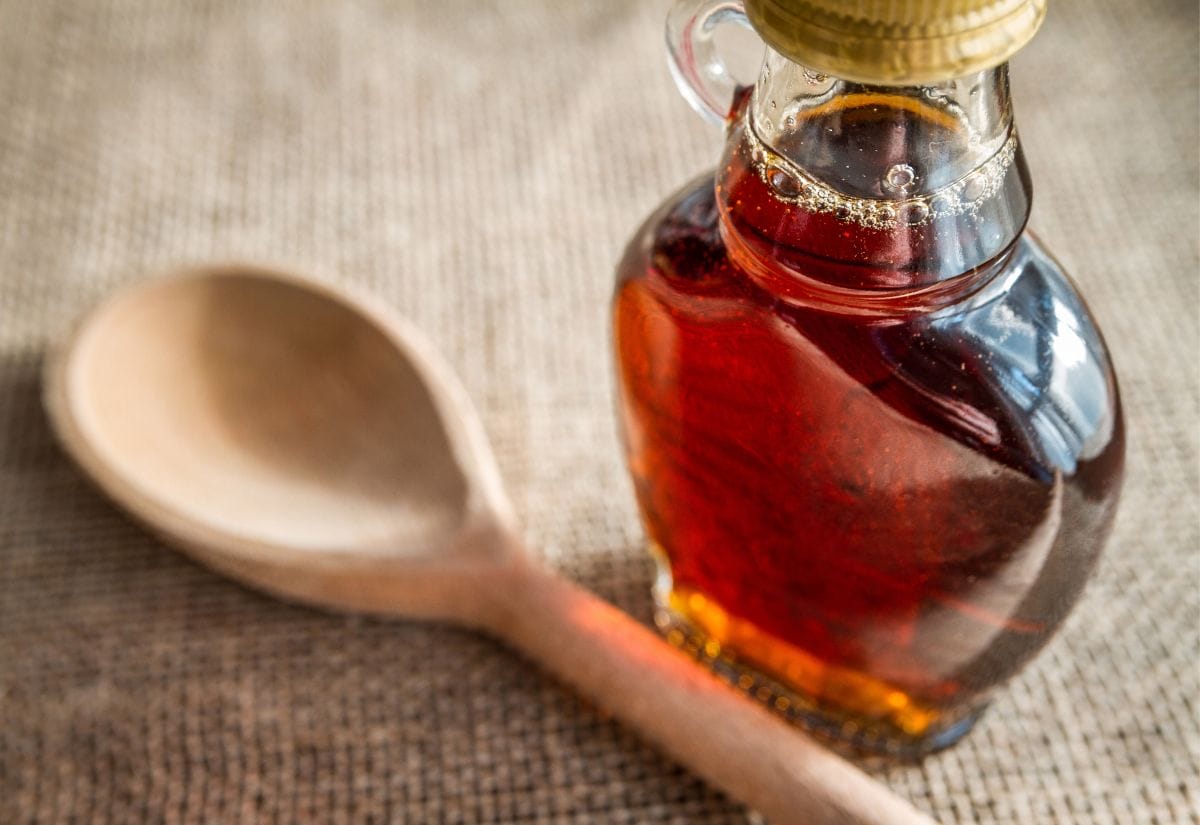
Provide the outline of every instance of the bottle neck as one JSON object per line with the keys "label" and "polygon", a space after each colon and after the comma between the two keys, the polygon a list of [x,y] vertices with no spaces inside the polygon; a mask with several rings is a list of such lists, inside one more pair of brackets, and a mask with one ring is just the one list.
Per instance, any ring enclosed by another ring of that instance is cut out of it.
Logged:
{"label": "bottle neck", "polygon": [[1014,135],[1006,65],[932,86],[898,87],[856,83],[817,73],[768,50],[750,105],[750,117],[754,131],[770,149],[844,196],[890,201],[933,194],[967,176],[998,155]]}
{"label": "bottle neck", "polygon": [[718,183],[724,231],[733,255],[749,272],[774,272],[775,290],[787,299],[792,282],[842,293],[869,292],[872,303],[889,294],[925,292],[946,281],[958,281],[953,292],[961,292],[963,279],[990,273],[1021,232],[1029,212],[1030,186],[1013,127],[1006,66],[930,86],[894,87],[854,83],[817,73],[768,50],[759,81],[731,124],[731,137]]}

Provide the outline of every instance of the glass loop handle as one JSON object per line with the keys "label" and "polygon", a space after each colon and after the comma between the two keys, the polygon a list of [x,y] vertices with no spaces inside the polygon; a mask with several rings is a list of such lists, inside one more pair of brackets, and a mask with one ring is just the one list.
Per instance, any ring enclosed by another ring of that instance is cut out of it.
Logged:
{"label": "glass loop handle", "polygon": [[715,29],[723,24],[732,23],[751,29],[741,0],[678,0],[667,15],[666,34],[669,63],[673,77],[682,96],[704,119],[718,125],[726,123],[739,85],[720,56],[714,38]]}

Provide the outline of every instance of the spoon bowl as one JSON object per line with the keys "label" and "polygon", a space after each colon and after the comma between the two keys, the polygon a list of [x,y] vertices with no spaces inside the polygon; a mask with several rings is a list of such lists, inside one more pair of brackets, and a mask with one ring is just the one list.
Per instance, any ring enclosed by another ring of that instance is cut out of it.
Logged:
{"label": "spoon bowl", "polygon": [[275,595],[323,607],[411,618],[448,620],[488,632],[516,648],[610,711],[693,770],[779,824],[931,823],[882,786],[725,685],[621,612],[547,569],[524,551],[483,428],[452,372],[412,327],[361,298],[276,270],[232,266],[195,270],[134,287],[100,306],[46,364],[45,399],[51,422],[66,450],[111,498],[173,544],[223,574]]}
{"label": "spoon bowl", "polygon": [[[408,591],[424,594],[431,575],[448,576],[462,571],[460,555],[468,554],[475,565],[500,564],[512,543],[478,540],[510,511],[482,428],[455,377],[415,328],[360,299],[276,271],[241,266],[202,270],[144,284],[119,295],[92,314],[48,367],[46,404],[61,440],[102,489],[134,515],[204,563],[278,595],[328,607],[398,615],[432,615],[477,623],[465,610],[428,610],[402,600]],[[450,599],[443,607],[465,607]]]}

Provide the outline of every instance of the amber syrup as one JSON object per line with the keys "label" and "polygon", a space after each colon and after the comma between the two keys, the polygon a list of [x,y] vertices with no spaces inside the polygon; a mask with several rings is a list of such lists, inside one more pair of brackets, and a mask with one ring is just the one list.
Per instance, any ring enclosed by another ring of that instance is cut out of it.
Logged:
{"label": "amber syrup", "polygon": [[[915,757],[951,743],[969,728],[994,688],[1038,650],[1061,620],[1094,562],[1105,515],[1088,507],[1088,488],[1104,488],[1119,476],[1120,437],[1070,479],[1040,462],[1008,404],[991,389],[988,354],[967,337],[941,336],[929,316],[995,281],[1025,220],[1020,162],[986,170],[984,182],[961,181],[934,197],[902,199],[897,206],[841,202],[773,158],[741,118],[719,174],[692,184],[650,219],[621,264],[615,301],[615,336],[627,456],[652,550],[660,562],[659,621],[670,637],[755,697],[814,731],[863,750]],[[878,138],[903,148],[904,137],[931,126],[867,101],[861,116],[880,123]],[[1056,518],[1084,527],[1060,536]]]}

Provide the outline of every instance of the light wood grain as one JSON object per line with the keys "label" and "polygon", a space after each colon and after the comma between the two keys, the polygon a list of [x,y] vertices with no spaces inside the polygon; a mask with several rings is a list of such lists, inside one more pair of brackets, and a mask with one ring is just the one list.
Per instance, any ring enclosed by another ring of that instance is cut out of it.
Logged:
{"label": "light wood grain", "polygon": [[285,599],[336,609],[459,623],[492,633],[576,688],[693,770],[780,825],[927,824],[932,821],[880,784],[725,685],[620,611],[538,564],[523,549],[483,429],[452,372],[414,329],[367,301],[294,276],[261,268],[234,266],[193,271],[136,287],[98,308],[46,365],[45,404],[61,442],[90,477],[113,499],[178,547],[219,572]]}

